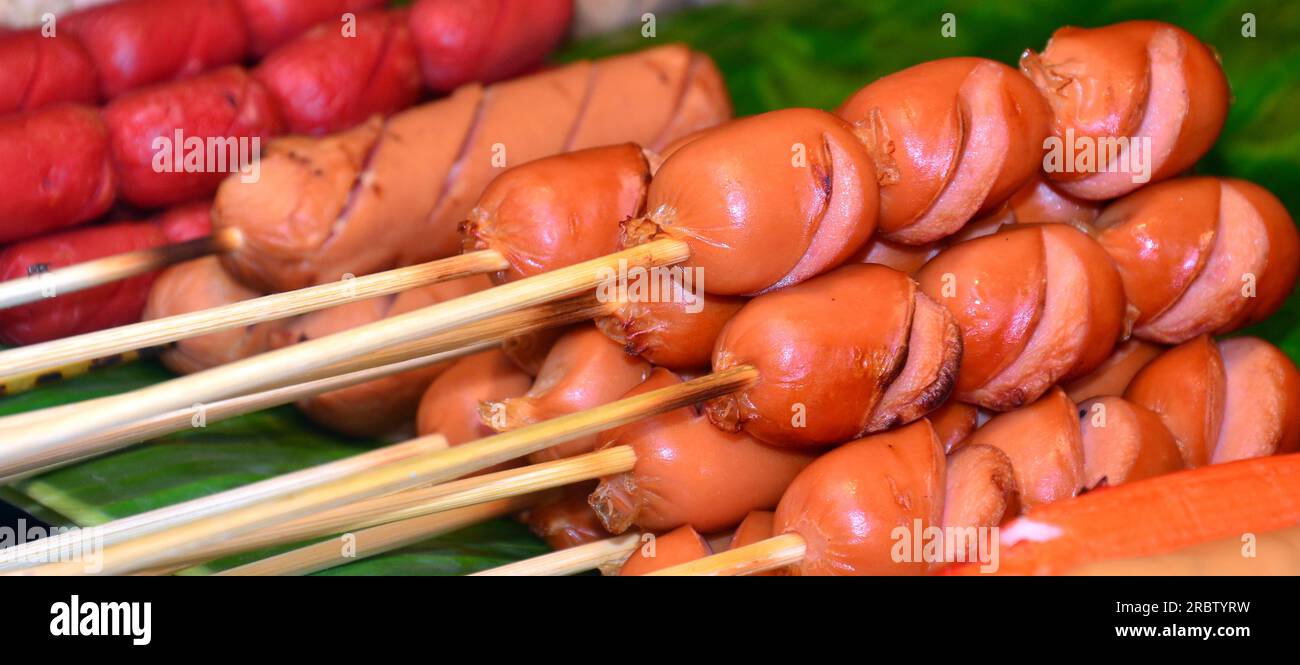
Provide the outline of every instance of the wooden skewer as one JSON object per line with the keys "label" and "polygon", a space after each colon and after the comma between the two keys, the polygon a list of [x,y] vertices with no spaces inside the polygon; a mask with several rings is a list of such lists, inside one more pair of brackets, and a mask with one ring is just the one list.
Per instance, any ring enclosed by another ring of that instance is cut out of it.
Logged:
{"label": "wooden skewer", "polygon": [[328,483],[307,488],[259,504],[248,505],[105,548],[101,554],[102,568],[89,572],[79,562],[61,562],[25,569],[18,573],[71,575],[88,573],[122,574],[182,561],[203,548],[260,529],[359,500],[448,480],[570,440],[722,395],[747,386],[757,379],[757,370],[748,366],[728,369],[673,386],[630,397],[583,412],[564,416],[364,472]]}
{"label": "wooden skewer", "polygon": [[10,570],[48,561],[60,552],[76,552],[93,545],[107,546],[235,508],[252,505],[364,471],[438,451],[447,447],[447,441],[439,436],[429,436],[377,449],[361,454],[154,510],[77,531],[65,532],[0,550],[0,570]]}
{"label": "wooden skewer", "polygon": [[216,573],[220,576],[270,576],[305,575],[387,552],[480,522],[499,517],[527,508],[533,502],[533,497],[516,497],[373,527],[351,534],[350,547],[345,548],[342,540],[335,538]]}
{"label": "wooden skewer", "polygon": [[126,364],[142,358],[154,356],[163,349],[152,347],[64,365],[55,369],[24,373],[0,378],[0,396],[6,397],[31,390],[60,381],[65,381],[88,373],[94,370]]}
{"label": "wooden skewer", "polygon": [[131,324],[0,352],[0,377],[43,371],[136,349],[161,345],[214,332],[293,316],[329,307],[467,276],[505,269],[509,265],[500,253],[489,249],[445,259],[247,300],[193,312]]}
{"label": "wooden skewer", "polygon": [[238,230],[228,229],[222,232],[188,241],[113,255],[25,277],[0,282],[0,309],[13,307],[82,290],[160,269],[170,265],[209,254],[230,251],[242,244],[242,237]]}
{"label": "wooden skewer", "polygon": [[576,546],[475,573],[471,576],[564,576],[620,564],[641,545],[641,533],[631,533],[625,535]]}
{"label": "wooden skewer", "polygon": [[660,239],[604,257],[524,279],[408,313],[109,398],[77,410],[74,415],[51,422],[40,422],[11,428],[5,433],[6,445],[47,446],[78,440],[102,429],[115,427],[177,409],[272,387],[278,376],[315,369],[353,357],[450,329],[499,314],[562,298],[597,286],[616,270],[677,263],[689,257],[689,245],[679,240]]}
{"label": "wooden skewer", "polygon": [[[593,296],[581,296],[501,315],[460,328],[348,360],[299,376],[283,377],[283,384],[262,392],[226,399],[204,407],[206,421],[214,421],[294,401],[298,399],[467,355],[514,335],[588,319],[610,310],[611,304],[597,302]],[[198,410],[192,406],[157,415],[142,421],[102,431],[83,439],[57,446],[38,448],[15,446],[0,446],[0,483],[48,470],[69,462],[118,449],[126,445],[190,427]],[[73,404],[20,415],[20,423],[27,424],[65,417],[80,405]]]}
{"label": "wooden skewer", "polygon": [[786,533],[745,546],[649,573],[656,576],[713,576],[746,575],[781,568],[801,561],[806,553],[806,541],[796,533]]}

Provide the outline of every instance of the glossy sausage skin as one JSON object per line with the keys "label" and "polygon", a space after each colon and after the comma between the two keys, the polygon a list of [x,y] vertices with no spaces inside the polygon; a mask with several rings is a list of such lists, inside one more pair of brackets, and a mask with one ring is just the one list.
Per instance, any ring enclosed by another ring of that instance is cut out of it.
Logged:
{"label": "glossy sausage skin", "polygon": [[420,62],[426,84],[437,92],[446,92],[472,81],[491,82],[511,77],[537,66],[562,38],[568,28],[573,12],[573,0],[486,0],[470,3],[459,0],[418,0],[412,5],[410,21],[419,49]]}
{"label": "glossy sausage skin", "polygon": [[644,575],[662,569],[685,563],[711,555],[712,551],[708,543],[696,530],[689,526],[683,526],[662,535],[654,536],[652,540],[643,539],[641,546],[633,552],[618,572],[618,576],[629,576]]}
{"label": "glossy sausage skin", "polygon": [[86,104],[95,104],[100,98],[98,79],[89,56],[78,40],[66,34],[45,37],[37,28],[10,35],[0,36],[0,114],[26,111],[62,102]]}
{"label": "glossy sausage skin", "polygon": [[509,281],[546,272],[609,254],[620,249],[619,223],[643,212],[650,167],[639,146],[627,144],[588,149],[542,158],[507,170],[489,184],[461,228],[466,251],[493,249],[506,257],[512,267],[497,276],[499,281]]}
{"label": "glossy sausage skin", "polygon": [[[646,379],[650,371],[649,364],[629,356],[590,325],[576,327],[556,342],[528,392],[520,397],[487,400],[481,403],[480,418],[497,431],[507,431],[559,416],[577,412],[614,401]],[[596,436],[592,435],[564,442],[528,456],[531,462],[538,463],[591,452],[597,444]]]}
{"label": "glossy sausage skin", "polygon": [[[155,220],[143,222],[121,222],[60,231],[25,240],[0,249],[0,280],[25,278],[40,270],[50,270],[101,257],[188,240],[206,235],[209,230],[207,203],[198,203],[169,211]],[[0,310],[0,340],[8,344],[32,344],[136,322],[141,317],[155,274],[151,273],[76,292],[63,294],[27,305]]]}
{"label": "glossy sausage skin", "polygon": [[216,229],[238,228],[246,238],[243,248],[224,257],[227,266],[241,281],[269,290],[287,290],[332,280],[345,273],[357,275],[453,255],[462,248],[458,228],[488,183],[507,168],[553,154],[630,141],[655,150],[678,137],[728,118],[731,111],[718,73],[707,57],[680,46],[668,46],[629,55],[573,64],[484,88],[466,85],[448,97],[345,132],[314,139],[292,136],[271,143],[261,163],[260,181],[250,184],[229,177],[219,189],[214,211]]}
{"label": "glossy sausage skin", "polygon": [[[660,532],[686,524],[707,533],[735,526],[751,511],[774,508],[792,479],[814,458],[809,454],[766,446],[746,435],[721,432],[692,406],[602,432],[597,437],[598,447],[628,445],[637,453],[633,470],[603,478],[589,501],[610,532],[621,533],[634,525],[643,530]],[[625,398],[682,383],[680,378],[660,367],[646,381],[626,394]]]}
{"label": "glossy sausage skin", "polygon": [[413,104],[420,95],[420,79],[416,51],[404,11],[375,11],[357,14],[346,35],[339,19],[324,23],[277,49],[259,64],[254,74],[282,110],[289,132],[315,135],[336,131],[358,124],[374,114],[387,115]]}
{"label": "glossy sausage skin", "polygon": [[[210,195],[227,174],[240,168],[239,158],[257,159],[251,140],[255,138],[263,145],[282,130],[281,118],[275,104],[263,88],[240,67],[228,67],[186,80],[136,91],[120,96],[104,108],[102,116],[108,129],[114,166],[119,179],[119,194],[122,199],[137,206],[154,207],[174,204]],[[243,152],[222,148],[225,169],[207,161],[214,152],[207,150],[198,170],[186,166],[191,148],[185,145],[180,162],[175,160],[175,149],[168,151],[157,142],[164,138],[171,147],[179,130],[186,144],[191,140],[246,142]],[[159,152],[168,152],[168,168],[158,169]]]}
{"label": "glossy sausage skin", "polygon": [[[416,422],[416,433],[420,436],[438,434],[444,437],[452,447],[492,435],[496,432],[479,419],[480,402],[487,400],[496,400],[525,395],[532,382],[532,377],[519,369],[499,350],[492,349],[455,361],[429,384],[418,404]],[[523,462],[512,460],[483,470],[474,475],[489,473],[519,466]]]}
{"label": "glossy sausage skin", "polygon": [[[1011,459],[1000,449],[986,444],[976,444],[964,447],[947,457],[944,506],[942,522],[945,527],[960,529],[995,527],[1020,513],[1019,492]],[[968,540],[965,561],[974,561],[976,541]]]}
{"label": "glossy sausage skin", "polygon": [[1259,338],[1243,337],[1217,342],[1203,336],[1175,347],[1149,363],[1132,381],[1123,397],[1157,414],[1174,437],[1187,467],[1293,452],[1300,448],[1300,376],[1291,360],[1277,348]]}
{"label": "glossy sausage skin", "polygon": [[1006,454],[1012,464],[1022,507],[1031,511],[1038,506],[1075,496],[1084,488],[1085,464],[1078,412],[1074,403],[1057,387],[1034,403],[996,416],[968,437],[966,446],[987,445],[997,448]]}
{"label": "glossy sausage skin", "polygon": [[[360,438],[392,438],[409,433],[416,416],[421,397],[432,382],[447,367],[446,363],[439,363],[302,399],[296,404],[311,420],[334,431]],[[276,347],[316,339],[338,332],[402,314],[481,290],[490,284],[482,275],[458,280],[415,288],[397,294],[344,304],[297,317],[279,329],[275,337]]]}
{"label": "glossy sausage skin", "polygon": [[587,496],[596,486],[591,481],[565,487],[560,496],[529,509],[523,517],[532,532],[547,543],[553,549],[563,549],[611,537],[587,501]]}
{"label": "glossy sausage skin", "polygon": [[1165,351],[1167,347],[1137,339],[1129,339],[1116,346],[1112,355],[1090,373],[1062,385],[1069,397],[1077,403],[1097,397],[1123,395],[1133,377],[1148,363]]}
{"label": "glossy sausage skin", "polygon": [[1056,382],[1086,375],[1104,361],[1125,330],[1126,302],[1118,271],[1100,245],[1085,234],[1066,224],[1016,224],[991,235],[960,243],[940,253],[917,273],[922,291],[951,311],[961,328],[964,347],[963,361],[954,394],[958,399],[996,410],[1006,410],[1034,401]]}
{"label": "glossy sausage skin", "polygon": [[69,105],[58,105],[35,111],[0,117],[0,153],[6,156],[0,167],[0,242],[9,242],[90,220],[104,213],[113,202],[118,182],[113,168],[108,132],[95,110]]}
{"label": "glossy sausage skin", "polygon": [[[1092,29],[1068,27],[1057,30],[1041,55],[1027,50],[1021,61],[1021,70],[1033,81],[1053,111],[1053,137],[1067,143],[1084,137],[1100,147],[1099,141],[1121,137],[1150,139],[1150,179],[1153,183],[1189,169],[1212,146],[1226,119],[1230,94],[1224,72],[1212,50],[1181,28],[1157,21],[1130,21]],[[1091,169],[1055,168],[1046,173],[1067,193],[1084,199],[1103,200],[1123,195],[1141,187],[1126,164],[1105,163],[1107,151],[1099,148],[1097,162]]]}
{"label": "glossy sausage skin", "polygon": [[[942,524],[945,483],[945,461],[941,446],[928,422],[923,420],[907,426],[847,443],[818,458],[795,479],[776,509],[774,533],[798,533],[806,543],[806,553],[802,561],[789,567],[790,573],[802,575],[920,575],[928,569],[926,561],[894,561],[896,527],[913,532],[918,522],[922,529]],[[911,538],[920,538],[923,534],[911,533]]]}
{"label": "glossy sausage skin", "polygon": [[851,96],[837,112],[853,124],[870,152],[881,187],[881,235],[888,240],[914,245],[930,243],[952,234],[980,213],[991,211],[1024,185],[1037,170],[1043,138],[1047,135],[1050,117],[1048,108],[1030,84],[1010,67],[981,58],[951,58],[924,63],[877,80]]}
{"label": "glossy sausage skin", "polygon": [[950,398],[941,406],[928,414],[927,418],[931,423],[944,448],[945,453],[950,455],[963,446],[967,438],[978,427],[980,414],[977,407]]}
{"label": "glossy sausage skin", "polygon": [[1266,190],[1243,180],[1211,177],[1185,177],[1147,187],[1110,205],[1099,218],[1100,241],[1118,266],[1130,301],[1138,312],[1133,335],[1150,341],[1174,344],[1185,342],[1200,334],[1223,334],[1268,317],[1278,309],[1294,287],[1300,263],[1300,235],[1283,205]]}
{"label": "glossy sausage skin", "polygon": [[672,297],[641,300],[631,298],[623,300],[611,314],[594,320],[598,328],[612,340],[623,345],[626,352],[639,357],[655,365],[677,370],[688,370],[708,367],[716,341],[727,323],[746,303],[746,298],[712,295],[697,288],[698,283],[687,289],[679,276],[671,276],[670,288],[674,291]]}
{"label": "glossy sausage skin", "polygon": [[662,236],[689,242],[693,255],[683,266],[702,270],[706,291],[722,295],[752,294],[787,287],[824,272],[844,262],[865,243],[875,229],[879,202],[871,160],[847,123],[830,114],[812,109],[787,109],[745,118],[697,135],[668,154],[649,186],[648,215],[625,224],[624,243],[632,246]]}
{"label": "glossy sausage skin", "polygon": [[238,0],[248,32],[249,47],[253,55],[262,56],[314,26],[328,21],[339,27],[344,13],[356,14],[367,10],[380,8],[386,4],[384,0]]}
{"label": "glossy sausage skin", "polygon": [[1105,485],[1116,485],[1179,470],[1184,467],[1183,459],[1174,437],[1164,425],[1159,416],[1143,407],[1116,396],[1103,396],[1078,404],[1084,461],[1085,488],[1091,489]]}
{"label": "glossy sausage skin", "polygon": [[918,419],[946,400],[961,358],[961,343],[953,317],[918,291],[914,282],[904,274],[882,266],[851,264],[793,287],[756,297],[742,308],[724,328],[714,350],[713,369],[717,371],[748,364],[758,368],[758,383],[709,402],[704,409],[713,423],[725,431],[744,431],[766,443],[783,446],[811,447],[831,445]]}

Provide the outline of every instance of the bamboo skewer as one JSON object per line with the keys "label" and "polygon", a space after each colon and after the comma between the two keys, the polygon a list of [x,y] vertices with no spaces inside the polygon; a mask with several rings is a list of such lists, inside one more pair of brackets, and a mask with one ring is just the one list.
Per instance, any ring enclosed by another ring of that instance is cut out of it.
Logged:
{"label": "bamboo skewer", "polygon": [[[105,548],[101,555],[102,569],[94,572],[121,574],[187,560],[191,553],[250,532],[352,502],[454,478],[570,440],[732,392],[756,381],[757,373],[752,367],[737,367],[669,387],[622,399],[584,412],[563,416],[433,453],[370,470],[258,504],[245,506]],[[87,572],[79,563],[61,562],[18,571],[31,574],[83,574]]]}
{"label": "bamboo skewer", "polygon": [[806,553],[806,541],[796,533],[786,533],[745,546],[649,573],[655,576],[716,576],[747,575],[781,568],[801,561]]}
{"label": "bamboo skewer", "polygon": [[6,445],[47,446],[73,441],[99,431],[199,403],[210,402],[271,387],[279,376],[316,369],[346,359],[443,331],[495,315],[562,298],[597,286],[614,270],[671,264],[689,258],[689,245],[673,239],[661,239],[602,257],[373,323],[99,401],[55,422],[21,425],[6,431]]}
{"label": "bamboo skewer", "polygon": [[631,533],[625,535],[567,548],[539,556],[475,573],[471,576],[565,576],[613,565],[619,565],[641,545],[641,533]]}
{"label": "bamboo skewer", "polygon": [[242,235],[235,229],[228,229],[222,232],[188,241],[108,256],[45,272],[0,282],[0,310],[86,289],[154,271],[170,265],[209,254],[226,252],[238,248],[242,241]]}
{"label": "bamboo skewer", "polygon": [[293,316],[329,307],[467,276],[505,269],[508,265],[503,256],[490,249],[445,259],[247,300],[193,312],[131,324],[0,352],[0,378],[57,368],[73,363],[105,357],[136,349],[161,345],[214,332]]}
{"label": "bamboo skewer", "polygon": [[[283,377],[283,383],[263,392],[221,400],[205,407],[205,419],[212,421],[291,402],[306,396],[322,393],[462,356],[515,335],[592,318],[608,311],[611,305],[597,302],[592,296],[581,296],[501,315],[460,328],[348,360],[299,376]],[[68,462],[111,451],[126,445],[190,427],[197,411],[193,406],[157,415],[142,421],[102,431],[84,439],[56,446],[42,447],[0,446],[0,482],[8,482],[20,477],[47,470]],[[57,419],[71,413],[84,402],[15,416],[24,424]]]}
{"label": "bamboo skewer", "polygon": [[305,575],[384,553],[487,520],[503,516],[530,507],[533,496],[511,498],[382,525],[356,532],[348,549],[338,537],[216,573],[220,576],[264,576]]}

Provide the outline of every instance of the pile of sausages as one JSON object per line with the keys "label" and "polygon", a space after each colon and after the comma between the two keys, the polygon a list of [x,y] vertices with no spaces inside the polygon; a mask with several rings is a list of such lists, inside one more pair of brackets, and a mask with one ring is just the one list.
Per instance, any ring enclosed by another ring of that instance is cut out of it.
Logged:
{"label": "pile of sausages", "polygon": [[[11,157],[0,170],[0,243],[42,236],[9,248],[0,269],[5,278],[22,277],[33,266],[44,269],[188,238],[157,234],[156,225],[125,224],[92,231],[51,232],[102,217],[117,204],[136,209],[181,205],[209,198],[229,172],[249,165],[229,163],[236,151],[221,149],[224,168],[169,158],[170,168],[158,168],[159,151],[188,156],[191,141],[208,156],[207,142],[218,140],[243,150],[246,159],[256,159],[258,145],[283,132],[317,134],[337,131],[406,108],[420,99],[422,86],[440,94],[474,81],[494,81],[535,67],[564,34],[572,12],[570,0],[483,0],[471,3],[422,0],[409,9],[384,11],[382,0],[126,0],[59,17],[48,32],[39,28],[0,37],[0,150]],[[4,314],[0,334],[6,343],[31,343],[130,322],[139,317],[148,280],[139,280],[81,296],[81,302],[113,302],[113,309],[93,317],[76,314],[76,307],[60,299]],[[261,58],[255,69],[238,66],[252,58]]]}

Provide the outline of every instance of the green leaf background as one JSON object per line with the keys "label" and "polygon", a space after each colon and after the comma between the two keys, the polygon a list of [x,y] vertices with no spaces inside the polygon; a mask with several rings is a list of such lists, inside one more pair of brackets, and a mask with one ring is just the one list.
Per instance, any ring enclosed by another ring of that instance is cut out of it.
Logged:
{"label": "green leaf background", "polygon": [[[914,0],[770,0],[713,6],[658,18],[654,40],[634,29],[567,45],[556,58],[562,61],[635,50],[658,43],[681,41],[710,54],[724,72],[738,115],[792,106],[834,107],[855,90],[878,77],[926,60],[957,55],[978,55],[1014,64],[1022,48],[1040,46],[1061,25],[1095,26],[1135,18],[1162,19],[1183,26],[1218,49],[1232,84],[1234,103],[1222,138],[1196,170],[1245,178],[1264,185],[1282,199],[1294,217],[1300,208],[1300,51],[1300,3],[1245,1],[1200,2],[1099,0],[990,2],[955,0],[939,4]],[[314,426],[290,407],[281,407],[180,433],[0,488],[0,496],[53,523],[92,525],[350,455],[379,443],[344,439]],[[515,522],[500,519],[387,554],[318,573],[322,575],[444,575],[471,572],[544,552],[546,547]],[[0,415],[112,394],[164,380],[169,376],[154,360],[114,368],[0,401]],[[1281,312],[1248,332],[1266,337],[1300,360],[1300,302],[1294,294]],[[956,37],[941,37],[941,14],[956,15]],[[1242,37],[1243,14],[1256,15],[1257,37]],[[253,553],[208,565],[197,572],[217,569],[257,557]]]}

